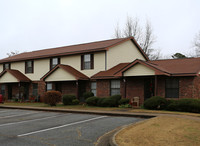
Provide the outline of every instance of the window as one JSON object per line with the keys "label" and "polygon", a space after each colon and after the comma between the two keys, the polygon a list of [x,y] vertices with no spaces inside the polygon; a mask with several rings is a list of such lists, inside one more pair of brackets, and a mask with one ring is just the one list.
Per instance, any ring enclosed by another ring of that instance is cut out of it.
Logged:
{"label": "window", "polygon": [[91,91],[94,95],[95,97],[96,95],[96,82],[91,82]]}
{"label": "window", "polygon": [[47,91],[51,91],[53,88],[52,83],[47,83],[46,87],[47,89]]}
{"label": "window", "polygon": [[165,97],[168,98],[179,98],[179,79],[175,78],[168,78],[170,79],[166,79],[165,90]]}
{"label": "window", "polygon": [[120,80],[111,80],[111,96],[114,95],[119,95],[120,93]]}
{"label": "window", "polygon": [[94,57],[93,56],[95,55],[91,54],[84,54],[86,55],[82,55],[81,58],[81,70],[95,69],[94,68]]}
{"label": "window", "polygon": [[60,58],[51,58],[50,61],[50,69],[53,69],[56,65],[60,64]]}
{"label": "window", "polygon": [[33,73],[33,61],[26,61],[25,64],[25,73]]}
{"label": "window", "polygon": [[6,69],[10,69],[10,63],[6,63],[4,64],[3,65],[3,69],[6,70]]}
{"label": "window", "polygon": [[1,85],[1,93],[4,97],[5,95],[5,85]]}
{"label": "window", "polygon": [[37,83],[33,83],[33,88],[32,95],[35,97],[39,96],[38,95],[38,84]]}

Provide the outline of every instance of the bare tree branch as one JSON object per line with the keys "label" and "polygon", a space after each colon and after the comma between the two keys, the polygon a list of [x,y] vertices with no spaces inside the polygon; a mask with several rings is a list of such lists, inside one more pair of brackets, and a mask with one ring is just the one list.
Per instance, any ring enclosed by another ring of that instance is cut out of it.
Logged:
{"label": "bare tree branch", "polygon": [[200,30],[196,35],[194,39],[194,45],[196,56],[196,57],[200,57]]}
{"label": "bare tree branch", "polygon": [[8,58],[9,57],[14,56],[20,53],[18,52],[20,51],[14,50],[16,51],[12,51],[9,53],[7,53]]}

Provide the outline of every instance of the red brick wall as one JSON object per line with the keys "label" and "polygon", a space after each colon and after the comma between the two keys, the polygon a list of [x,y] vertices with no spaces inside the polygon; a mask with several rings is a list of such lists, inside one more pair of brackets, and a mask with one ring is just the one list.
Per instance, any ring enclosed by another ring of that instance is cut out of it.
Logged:
{"label": "red brick wall", "polygon": [[132,77],[130,78],[126,78],[126,98],[128,98],[139,97],[140,101],[140,103],[143,103],[144,101],[144,78],[136,77]]}
{"label": "red brick wall", "polygon": [[194,85],[193,94],[193,98],[200,99],[200,77],[198,76],[199,77],[194,77],[193,83]]}
{"label": "red brick wall", "polygon": [[105,97],[110,96],[110,80],[97,80],[97,96],[100,97]]}
{"label": "red brick wall", "polygon": [[62,94],[72,94],[76,96],[77,92],[76,86],[76,82],[74,81],[70,81],[72,82],[62,82],[61,85],[62,90]]}
{"label": "red brick wall", "polygon": [[193,98],[193,88],[194,90],[193,86],[194,87],[193,83],[194,77],[180,77],[179,80],[179,98]]}

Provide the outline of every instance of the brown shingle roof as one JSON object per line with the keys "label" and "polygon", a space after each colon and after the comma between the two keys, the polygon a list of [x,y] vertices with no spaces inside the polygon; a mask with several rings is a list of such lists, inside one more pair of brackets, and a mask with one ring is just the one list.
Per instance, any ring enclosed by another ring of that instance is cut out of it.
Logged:
{"label": "brown shingle roof", "polygon": [[168,71],[170,74],[175,75],[197,75],[199,73],[200,69],[200,58],[186,58],[182,59],[173,59],[161,60],[153,61],[149,61],[146,63],[150,63],[156,66],[161,67]]}
{"label": "brown shingle roof", "polygon": [[19,82],[30,82],[31,80],[22,73],[20,71],[16,70],[12,70],[8,69],[9,70],[4,70],[0,75],[1,78],[6,72],[8,72],[14,76]]}
{"label": "brown shingle roof", "polygon": [[89,80],[89,78],[85,75],[82,73],[78,71],[72,67],[68,65],[60,65],[62,64],[58,65],[47,73],[47,74],[42,77],[41,80],[44,81],[45,79],[46,78],[52,73],[55,71],[57,70],[55,69],[61,68],[67,72],[73,75],[76,79],[77,80]]}
{"label": "brown shingle roof", "polygon": [[134,44],[138,47],[139,50],[148,61],[148,58],[144,53],[133,37],[128,37],[130,38],[124,38],[107,40],[95,42],[88,43],[75,45],[68,46],[55,48],[47,49],[36,51],[23,53],[0,60],[0,63],[10,62],[19,61],[25,60],[32,59],[46,58],[56,56],[61,56],[68,55],[77,54],[90,52],[101,51],[109,49],[111,47],[121,43],[128,40],[132,40]]}
{"label": "brown shingle roof", "polygon": [[91,77],[93,79],[99,79],[118,78],[123,76],[123,72],[124,72],[135,65],[139,63],[144,65],[149,68],[153,69],[155,71],[156,75],[178,76],[195,76],[199,75],[200,69],[200,58],[185,58],[183,59],[169,59],[163,60],[149,61],[145,61],[137,59],[134,61],[130,63],[122,63],[117,65],[109,70],[100,72]]}

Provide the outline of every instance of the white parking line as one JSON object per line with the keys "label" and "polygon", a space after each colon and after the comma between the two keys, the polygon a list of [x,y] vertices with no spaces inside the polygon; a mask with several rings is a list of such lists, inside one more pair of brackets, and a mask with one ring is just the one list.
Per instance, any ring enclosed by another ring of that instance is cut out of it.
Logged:
{"label": "white parking line", "polygon": [[6,111],[0,111],[0,113],[9,112],[8,110]]}
{"label": "white parking line", "polygon": [[70,126],[82,123],[91,121],[103,118],[108,117],[106,116],[99,116],[101,117],[97,117],[89,119],[76,122],[67,124],[60,126],[50,128],[36,131],[28,133],[18,135],[16,136],[21,137],[34,134],[43,132],[47,131],[61,128]]}
{"label": "white parking line", "polygon": [[[32,120],[28,120],[24,121],[16,122],[11,123],[1,124],[0,127],[5,126],[13,125],[18,124],[26,123],[27,122],[31,122],[35,121],[44,120],[57,117],[61,116],[64,114],[60,115],[62,114],[54,116],[53,116],[42,118]],[[68,115],[70,114],[66,114],[64,115]]]}
{"label": "white parking line", "polygon": [[32,113],[28,113],[16,115],[12,115],[1,117],[0,118],[1,119],[14,117],[25,115],[37,113],[39,112],[30,112]]}

